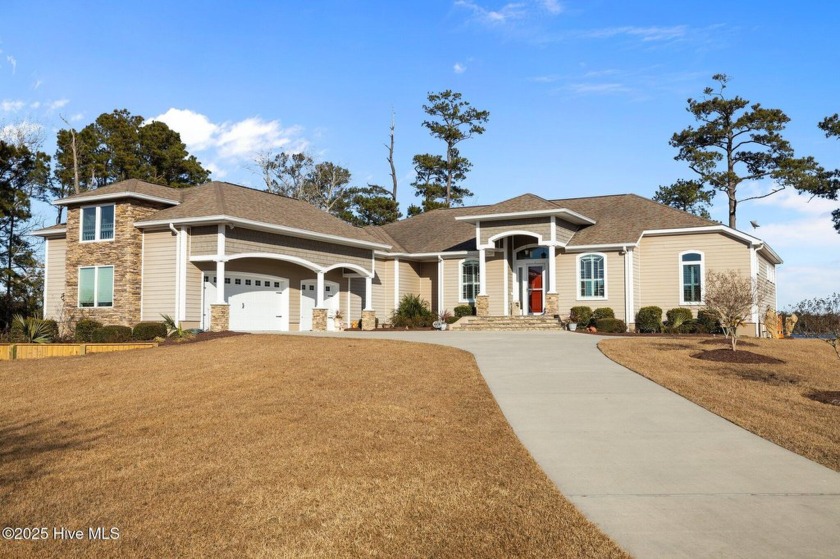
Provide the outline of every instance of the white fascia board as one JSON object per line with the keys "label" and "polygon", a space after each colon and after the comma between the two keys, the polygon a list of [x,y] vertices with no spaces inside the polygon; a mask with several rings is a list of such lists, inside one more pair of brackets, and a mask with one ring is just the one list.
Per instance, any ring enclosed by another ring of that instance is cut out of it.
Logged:
{"label": "white fascia board", "polygon": [[66,235],[66,228],[59,229],[52,229],[45,231],[40,231],[36,230],[28,234],[28,236],[35,236],[44,237],[59,236]]}
{"label": "white fascia board", "polygon": [[670,235],[691,234],[713,232],[723,233],[755,246],[762,244],[764,242],[755,237],[721,224],[717,225],[685,228],[665,229],[647,230],[643,231],[641,236],[653,236]]}
{"label": "white fascia board", "polygon": [[381,256],[395,258],[400,258],[412,260],[445,258],[450,257],[462,257],[467,255],[471,252],[477,254],[477,251],[463,251],[441,252],[419,253],[408,253],[404,252],[396,253],[378,250],[373,252],[377,256]]}
{"label": "white fascia board", "polygon": [[148,227],[172,224],[179,225],[201,225],[222,224],[245,227],[251,229],[275,233],[281,233],[296,237],[329,242],[355,247],[389,249],[391,245],[351,239],[342,236],[319,233],[310,231],[224,215],[202,217],[144,221],[135,222],[135,227]]}
{"label": "white fascia board", "polygon": [[53,202],[53,204],[58,206],[74,204],[86,204],[119,199],[130,198],[142,200],[169,204],[174,206],[180,204],[180,201],[140,193],[130,192],[117,192],[115,193],[107,193],[81,197],[72,197],[60,199]]}
{"label": "white fascia board", "polygon": [[602,244],[565,246],[566,252],[576,252],[592,250],[625,250],[629,247],[637,247],[639,243],[616,243],[612,244]]}
{"label": "white fascia board", "polygon": [[562,208],[554,210],[537,210],[518,212],[513,212],[494,214],[489,214],[462,216],[455,217],[455,220],[468,222],[477,221],[487,221],[508,219],[515,218],[543,217],[554,216],[567,216],[566,221],[577,224],[587,224],[592,225],[596,223],[594,220],[576,212]]}

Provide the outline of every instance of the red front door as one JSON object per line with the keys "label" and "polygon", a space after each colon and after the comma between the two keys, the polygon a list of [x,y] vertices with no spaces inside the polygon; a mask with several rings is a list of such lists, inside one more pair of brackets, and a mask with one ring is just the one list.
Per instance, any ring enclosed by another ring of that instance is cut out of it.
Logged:
{"label": "red front door", "polygon": [[528,269],[529,312],[532,314],[539,314],[543,312],[543,270],[541,266],[529,266]]}

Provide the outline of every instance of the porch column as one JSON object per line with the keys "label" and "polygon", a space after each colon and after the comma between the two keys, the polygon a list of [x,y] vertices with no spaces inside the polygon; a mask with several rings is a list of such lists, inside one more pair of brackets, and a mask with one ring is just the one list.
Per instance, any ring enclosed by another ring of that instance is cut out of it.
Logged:
{"label": "porch column", "polygon": [[372,305],[372,283],[373,277],[369,276],[365,278],[365,302],[361,318],[361,329],[367,331],[376,329],[376,319],[375,312]]}
{"label": "porch column", "polygon": [[225,304],[225,283],[224,279],[225,273],[225,262],[222,260],[217,260],[216,265],[216,304]]}
{"label": "porch column", "polygon": [[556,248],[553,244],[548,247],[548,289],[545,296],[546,305],[545,312],[548,316],[554,316],[559,314],[559,296],[557,292],[556,271]]}
{"label": "porch column", "polygon": [[479,292],[476,296],[475,300],[476,312],[476,316],[489,316],[489,297],[486,291],[486,249],[481,249],[479,252]]}
{"label": "porch column", "polygon": [[316,308],[324,308],[325,303],[324,298],[324,291],[325,287],[324,282],[324,272],[319,271],[317,274],[316,297]]}

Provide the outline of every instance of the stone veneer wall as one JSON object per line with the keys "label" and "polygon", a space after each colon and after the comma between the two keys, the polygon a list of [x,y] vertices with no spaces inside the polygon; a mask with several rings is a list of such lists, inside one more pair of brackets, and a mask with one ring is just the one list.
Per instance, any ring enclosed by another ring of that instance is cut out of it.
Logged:
{"label": "stone veneer wall", "polygon": [[[142,254],[142,233],[133,224],[168,206],[136,200],[117,200],[115,204],[115,231],[114,240],[80,243],[80,206],[68,208],[67,221],[65,304],[65,318],[73,323],[84,318],[95,320],[107,325],[122,325],[133,326],[140,321]],[[78,268],[87,266],[114,266],[114,276],[113,307],[78,308]]]}

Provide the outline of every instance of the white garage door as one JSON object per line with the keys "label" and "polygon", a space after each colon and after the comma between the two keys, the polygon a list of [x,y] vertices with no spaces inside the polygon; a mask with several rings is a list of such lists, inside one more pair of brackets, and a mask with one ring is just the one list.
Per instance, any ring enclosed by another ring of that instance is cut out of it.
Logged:
{"label": "white garage door", "polygon": [[[273,276],[239,273],[232,273],[225,276],[225,300],[230,306],[230,320],[229,329],[235,331],[289,331],[289,283],[287,279]],[[216,276],[211,274],[204,274],[204,313],[203,328],[209,328],[210,306],[216,299]]]}

